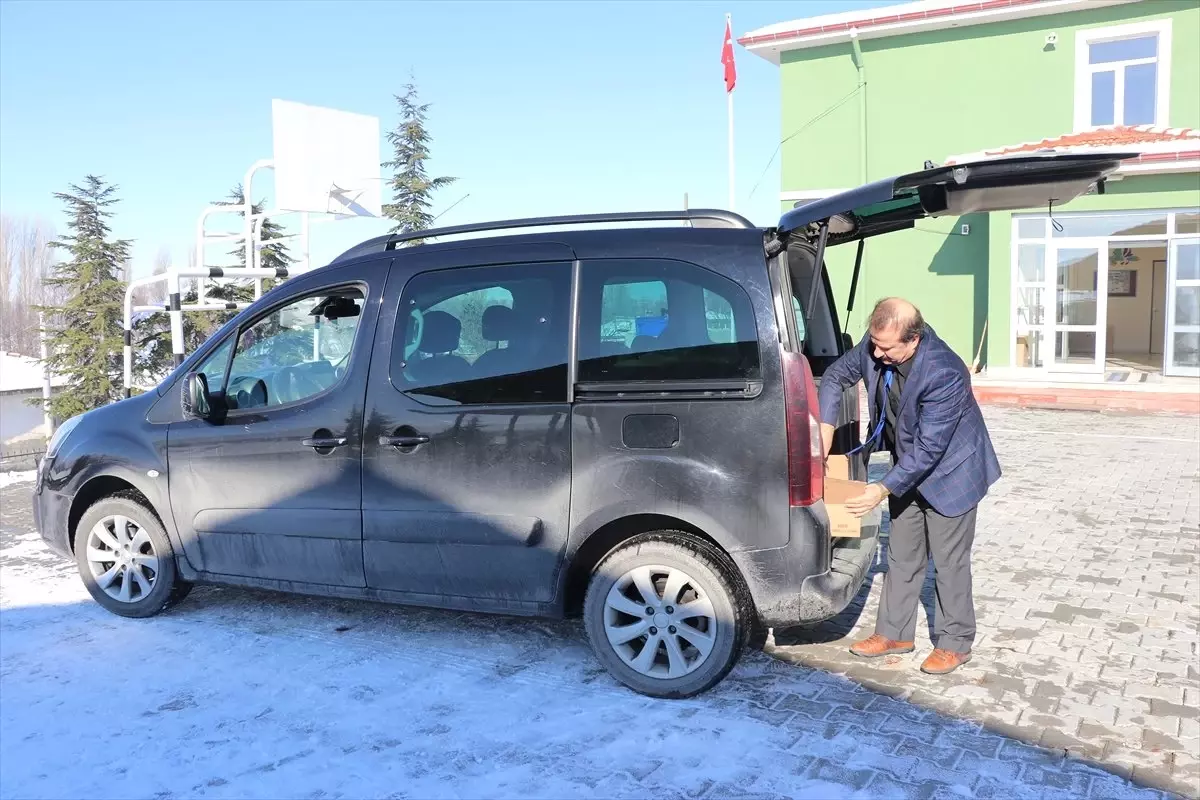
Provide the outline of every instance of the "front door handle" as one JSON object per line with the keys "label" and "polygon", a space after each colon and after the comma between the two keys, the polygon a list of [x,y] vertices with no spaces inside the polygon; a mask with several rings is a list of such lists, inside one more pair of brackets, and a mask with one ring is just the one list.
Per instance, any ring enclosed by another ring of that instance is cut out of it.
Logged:
{"label": "front door handle", "polygon": [[319,450],[324,449],[331,449],[345,445],[347,442],[347,437],[315,437],[302,439],[301,445]]}
{"label": "front door handle", "polygon": [[381,446],[391,446],[399,448],[415,447],[430,442],[430,437],[426,435],[414,434],[414,435],[380,436],[378,440]]}

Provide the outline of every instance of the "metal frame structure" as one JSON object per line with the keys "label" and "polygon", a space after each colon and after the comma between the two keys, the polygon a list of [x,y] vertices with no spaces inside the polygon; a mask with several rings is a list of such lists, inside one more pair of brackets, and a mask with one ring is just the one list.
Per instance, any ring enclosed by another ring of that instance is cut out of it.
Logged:
{"label": "metal frame structure", "polygon": [[[199,286],[197,303],[186,305],[181,304],[181,278],[210,278],[253,279],[255,300],[262,296],[262,278],[284,279],[308,271],[310,267],[310,228],[314,222],[348,220],[356,215],[331,214],[315,220],[310,220],[310,212],[274,209],[255,214],[253,210],[253,182],[256,172],[265,169],[275,169],[272,159],[255,161],[246,172],[243,183],[243,203],[215,205],[204,208],[197,219],[194,248],[197,267],[168,270],[163,273],[133,280],[127,286],[124,304],[123,328],[124,342],[124,397],[130,397],[132,392],[132,314],[142,312],[160,313],[165,311],[171,315],[171,335],[174,366],[179,366],[184,359],[182,317],[182,311],[216,311],[239,310],[251,304],[215,301],[206,296],[203,282]],[[271,241],[300,238],[299,267],[290,269],[261,268],[262,230],[266,218],[300,213],[300,231],[296,234],[287,234]],[[245,267],[204,267],[206,245],[217,241],[243,241],[245,250]],[[167,304],[133,305],[132,296],[136,288],[160,282],[167,281]],[[243,221],[241,233],[206,233],[206,223],[210,217],[221,213],[241,213]]]}
{"label": "metal frame structure", "polygon": [[[170,316],[172,349],[174,366],[178,367],[184,361],[182,310],[199,311],[238,310],[251,304],[227,302],[200,302],[184,307],[180,301],[180,278],[253,278],[260,286],[262,278],[286,279],[290,274],[287,269],[253,268],[231,268],[209,267],[175,269],[162,273],[132,280],[126,290],[123,308],[123,323],[124,397],[131,397],[132,383],[132,313],[137,312],[168,312]],[[132,300],[134,289],[166,280],[168,291],[168,303],[164,305],[146,305],[134,306]]]}

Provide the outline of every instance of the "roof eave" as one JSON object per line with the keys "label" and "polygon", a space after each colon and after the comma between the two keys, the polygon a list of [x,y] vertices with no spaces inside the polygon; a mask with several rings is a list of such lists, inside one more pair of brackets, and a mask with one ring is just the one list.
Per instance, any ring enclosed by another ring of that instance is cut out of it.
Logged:
{"label": "roof eave", "polygon": [[807,49],[850,41],[855,34],[861,40],[884,38],[914,33],[969,26],[1062,13],[1089,8],[1137,2],[1141,0],[983,0],[906,14],[875,14],[886,11],[888,7],[866,10],[860,17],[831,24],[819,24],[820,17],[797,20],[794,27],[784,31],[768,32],[765,28],[745,34],[737,40],[741,47],[779,66],[782,52]]}

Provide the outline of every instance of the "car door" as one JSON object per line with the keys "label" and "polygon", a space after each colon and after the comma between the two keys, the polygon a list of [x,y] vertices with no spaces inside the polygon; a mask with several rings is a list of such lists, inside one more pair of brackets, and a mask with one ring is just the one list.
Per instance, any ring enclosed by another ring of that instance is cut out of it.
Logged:
{"label": "car door", "polygon": [[377,311],[386,280],[388,260],[300,275],[264,297],[268,302],[239,325],[196,368],[207,376],[215,407],[228,409],[220,421],[193,419],[172,423],[168,435],[169,480],[172,509],[185,540],[193,540],[204,572],[252,581],[257,579],[337,586],[364,586],[360,508],[363,405]]}
{"label": "car door", "polygon": [[364,567],[368,587],[406,593],[416,600],[443,605],[483,605],[499,608],[520,608],[551,601],[567,535],[571,476],[569,406],[567,400],[571,269],[570,250],[562,245],[524,246],[525,259],[513,263],[511,254],[488,255],[489,247],[398,257],[383,310],[368,391],[363,456]]}

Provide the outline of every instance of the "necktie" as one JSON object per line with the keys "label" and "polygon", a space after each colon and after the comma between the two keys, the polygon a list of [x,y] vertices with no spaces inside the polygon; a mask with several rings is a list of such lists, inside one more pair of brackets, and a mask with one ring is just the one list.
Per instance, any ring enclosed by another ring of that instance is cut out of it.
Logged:
{"label": "necktie", "polygon": [[882,433],[884,428],[886,417],[885,405],[888,401],[888,394],[893,378],[893,369],[889,367],[884,367],[882,377],[882,392],[878,403],[879,417],[876,427],[866,441],[850,451],[850,455],[860,452],[870,444],[873,448],[876,443],[881,441]]}

